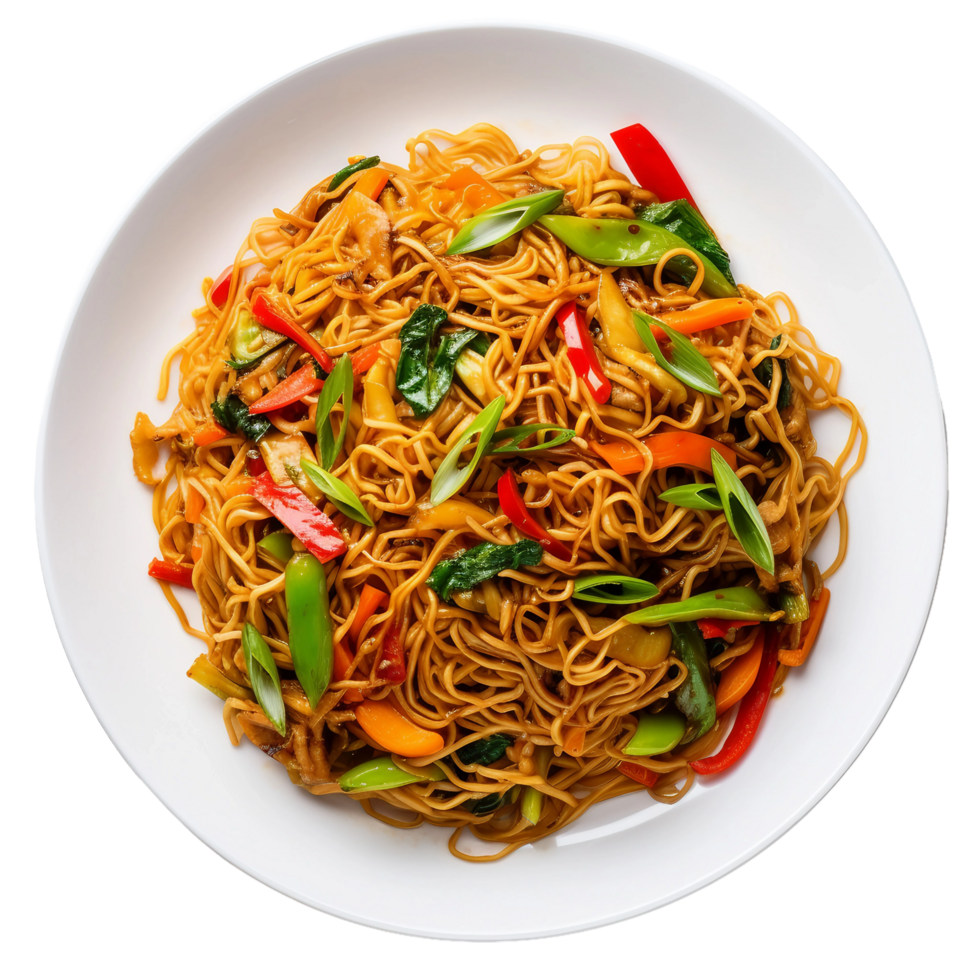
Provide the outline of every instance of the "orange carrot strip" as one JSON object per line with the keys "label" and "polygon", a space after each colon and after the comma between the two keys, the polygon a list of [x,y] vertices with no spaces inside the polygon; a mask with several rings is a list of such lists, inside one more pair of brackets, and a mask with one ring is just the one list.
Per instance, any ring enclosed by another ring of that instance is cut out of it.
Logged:
{"label": "orange carrot strip", "polygon": [[352,187],[353,191],[362,193],[372,200],[376,200],[392,175],[387,171],[381,168],[371,168],[364,171]]}
{"label": "orange carrot strip", "polygon": [[351,628],[348,634],[356,643],[367,621],[377,610],[381,606],[387,605],[389,598],[388,594],[366,583],[362,588]]}
{"label": "orange carrot strip", "polygon": [[[727,446],[711,438],[694,433],[679,431],[671,431],[653,435],[643,441],[653,456],[653,466],[654,470],[674,466],[688,466],[698,468],[710,473],[712,469],[710,455],[711,449],[716,449],[732,468],[736,468],[736,457],[734,451]],[[615,441],[602,444],[592,440],[590,447],[599,455],[621,476],[641,472],[644,462],[644,455],[633,445],[625,442]]]}
{"label": "orange carrot strip", "polygon": [[188,493],[185,502],[185,510],[184,514],[186,522],[190,524],[196,524],[199,522],[205,506],[205,498],[193,485],[187,484]]}
{"label": "orange carrot strip", "polygon": [[644,456],[634,445],[619,441],[602,443],[592,440],[589,447],[605,460],[611,468],[621,475],[628,475],[642,471],[644,463]]}
{"label": "orange carrot strip", "polygon": [[780,650],[778,656],[779,662],[785,665],[794,667],[803,665],[809,655],[823,621],[829,604],[830,594],[828,589],[823,588],[819,598],[810,604],[810,616],[805,625],[801,647],[794,650]]}
{"label": "orange carrot strip", "polygon": [[504,202],[506,198],[497,191],[483,176],[479,174],[471,167],[465,166],[453,172],[445,183],[445,188],[457,192],[458,197],[470,206],[473,211],[477,212]]}
{"label": "orange carrot strip", "polygon": [[411,758],[424,756],[440,751],[444,746],[444,739],[440,734],[420,727],[406,717],[389,702],[395,700],[390,696],[384,700],[363,702],[354,708],[355,718],[365,734],[385,750]]}
{"label": "orange carrot strip", "polygon": [[241,495],[253,495],[252,492],[254,481],[246,478],[239,478],[226,485],[226,489],[230,497]]}
{"label": "orange carrot strip", "polygon": [[586,729],[581,727],[570,727],[568,730],[568,737],[564,740],[563,751],[573,756],[580,756],[584,749],[585,743]]}
{"label": "orange carrot strip", "polygon": [[213,421],[209,421],[202,426],[196,429],[193,435],[194,444],[200,447],[206,446],[220,439],[227,437],[229,433],[223,428]]}
{"label": "orange carrot strip", "polygon": [[191,559],[195,564],[200,561],[203,555],[203,543],[206,532],[205,532],[203,524],[195,524],[194,534],[193,535],[191,549]]}
{"label": "orange carrot strip", "polygon": [[[353,664],[353,659],[348,646],[345,637],[334,645],[334,658],[332,670],[332,682],[347,680]],[[342,700],[347,703],[358,703],[363,701],[363,694],[358,689],[350,689],[345,692]]]}
{"label": "orange carrot strip", "polygon": [[759,629],[753,645],[749,652],[735,658],[722,672],[716,695],[716,713],[719,715],[726,711],[746,694],[755,681],[761,663],[764,646],[764,630]]}
{"label": "orange carrot strip", "polygon": [[[754,306],[750,301],[742,298],[722,298],[712,300],[691,309],[665,312],[659,315],[659,319],[680,333],[689,334],[749,318],[753,314]],[[659,333],[663,335],[663,331],[654,331],[655,335]]]}

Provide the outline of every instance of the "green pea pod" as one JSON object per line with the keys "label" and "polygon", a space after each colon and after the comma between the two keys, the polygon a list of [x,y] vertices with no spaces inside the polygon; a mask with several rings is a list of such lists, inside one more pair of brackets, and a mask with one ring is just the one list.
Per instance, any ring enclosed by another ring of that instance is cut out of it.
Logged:
{"label": "green pea pod", "polygon": [[[538,219],[546,228],[575,253],[588,260],[604,266],[642,266],[655,265],[667,252],[677,248],[696,250],[687,242],[663,228],[641,219],[607,218],[587,218],[565,215],[545,215]],[[714,297],[736,297],[740,294],[708,257],[698,252],[704,266],[704,290]],[[669,268],[683,279],[690,270],[691,263],[682,264],[671,261]]]}
{"label": "green pea pod", "polygon": [[380,791],[397,788],[419,782],[428,781],[437,781],[445,779],[445,775],[437,765],[433,764],[427,767],[425,776],[409,773],[396,766],[390,757],[381,757],[361,764],[343,773],[337,781],[342,791],[348,793],[355,792]]}
{"label": "green pea pod", "polygon": [[687,729],[687,722],[681,714],[669,708],[656,714],[642,713],[639,718],[637,729],[624,750],[624,754],[635,756],[649,756],[660,755],[673,749],[681,742]]}
{"label": "green pea pod", "polygon": [[444,254],[449,255],[478,251],[498,243],[529,226],[560,205],[564,198],[564,190],[552,190],[513,199],[487,209],[465,223]]}
{"label": "green pea pod", "polygon": [[670,627],[674,638],[674,652],[687,668],[688,674],[683,683],[675,692],[675,702],[691,727],[681,743],[690,742],[703,735],[714,725],[716,718],[716,705],[710,667],[704,640],[700,630],[693,622],[672,623]]}
{"label": "green pea pod", "polygon": [[285,565],[296,554],[292,547],[293,536],[290,532],[282,531],[277,531],[263,537],[257,544],[257,549],[265,556],[269,556]]}
{"label": "green pea pod", "polygon": [[767,621],[782,617],[782,611],[773,611],[754,589],[747,587],[728,587],[692,596],[685,600],[661,603],[628,613],[624,618],[628,622],[646,626],[695,621],[702,618],[716,618]]}
{"label": "green pea pod", "polygon": [[285,571],[285,590],[290,650],[296,675],[313,708],[317,705],[331,678],[333,662],[332,623],[329,613],[329,601],[323,564],[311,554],[297,554],[287,563]]}

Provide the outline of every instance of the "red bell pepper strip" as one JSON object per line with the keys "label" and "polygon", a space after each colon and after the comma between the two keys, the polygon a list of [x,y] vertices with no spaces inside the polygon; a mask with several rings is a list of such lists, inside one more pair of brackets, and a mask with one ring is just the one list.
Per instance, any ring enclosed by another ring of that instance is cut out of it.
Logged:
{"label": "red bell pepper strip", "polygon": [[218,278],[213,283],[209,292],[209,297],[212,303],[217,307],[222,307],[227,300],[229,295],[231,278],[234,266],[230,266],[224,270]]}
{"label": "red bell pepper strip", "polygon": [[658,773],[653,771],[633,762],[624,761],[619,763],[617,769],[624,775],[649,788],[654,786],[658,778]]}
{"label": "red bell pepper strip", "polygon": [[333,361],[316,339],[296,323],[279,312],[267,293],[256,291],[253,295],[251,311],[260,324],[278,333],[282,334],[312,355],[324,371],[329,374],[333,367]]}
{"label": "red bell pepper strip", "polygon": [[663,202],[686,198],[690,204],[700,211],[689,190],[669,157],[657,139],[642,124],[635,124],[612,133],[612,137],[639,186],[651,191]]}
{"label": "red bell pepper strip", "polygon": [[307,364],[288,376],[265,395],[258,399],[249,406],[249,414],[260,414],[280,409],[292,404],[307,395],[322,389],[325,382],[317,378],[312,364]]}
{"label": "red bell pepper strip", "polygon": [[740,703],[734,725],[721,751],[712,757],[691,761],[691,767],[701,775],[717,774],[729,768],[745,754],[754,738],[771,694],[772,686],[778,663],[778,652],[779,636],[775,628],[767,627],[762,661],[755,681]]}
{"label": "red bell pepper strip", "polygon": [[697,621],[697,624],[700,629],[705,640],[721,637],[724,637],[730,629],[736,629],[747,626],[757,626],[759,621],[739,621],[716,618],[705,618]]}
{"label": "red bell pepper strip", "polygon": [[267,471],[267,466],[259,450],[253,449],[249,449],[246,455],[245,468],[249,476],[256,477]]}
{"label": "red bell pepper strip", "polygon": [[293,485],[277,485],[267,471],[251,482],[251,495],[301,541],[312,554],[324,564],[347,551],[347,545],[337,528],[329,518],[321,512],[299,488]]}
{"label": "red bell pepper strip", "polygon": [[540,543],[547,552],[560,560],[568,562],[572,560],[573,554],[565,544],[552,537],[531,515],[519,491],[514,471],[510,468],[498,479],[497,490],[500,503],[506,516],[510,519],[514,526],[526,536]]}
{"label": "red bell pepper strip", "polygon": [[563,332],[568,349],[568,358],[576,374],[584,382],[597,404],[606,404],[611,394],[611,384],[602,371],[597,357],[592,339],[588,332],[583,312],[573,300],[560,307],[556,315],[556,319]]}
{"label": "red bell pepper strip", "polygon": [[397,685],[403,683],[407,676],[404,651],[400,636],[400,624],[394,623],[385,636],[380,657],[375,665],[375,676],[383,683],[387,685]]}
{"label": "red bell pepper strip", "polygon": [[166,560],[154,559],[149,563],[148,574],[156,579],[188,588],[193,588],[192,578],[193,574],[193,567],[179,564]]}
{"label": "red bell pepper strip", "polygon": [[381,345],[379,341],[355,352],[351,356],[351,366],[354,374],[359,374],[364,373],[371,368],[381,354]]}

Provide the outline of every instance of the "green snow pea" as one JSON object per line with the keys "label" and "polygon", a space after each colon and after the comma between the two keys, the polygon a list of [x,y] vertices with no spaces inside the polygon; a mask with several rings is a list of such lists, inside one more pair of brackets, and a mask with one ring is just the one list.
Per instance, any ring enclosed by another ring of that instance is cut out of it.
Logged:
{"label": "green snow pea", "polygon": [[441,769],[435,764],[425,767],[426,776],[412,774],[401,769],[392,761],[391,757],[380,757],[361,764],[343,773],[337,781],[342,791],[347,793],[356,792],[379,791],[397,788],[419,782],[442,780],[446,778]]}

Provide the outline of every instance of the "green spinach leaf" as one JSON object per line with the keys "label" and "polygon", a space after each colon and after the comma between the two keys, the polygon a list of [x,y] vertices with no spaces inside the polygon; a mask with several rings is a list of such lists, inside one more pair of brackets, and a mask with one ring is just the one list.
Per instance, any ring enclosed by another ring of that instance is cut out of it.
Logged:
{"label": "green spinach leaf", "polygon": [[247,407],[236,395],[229,395],[223,402],[216,400],[211,407],[215,420],[224,428],[231,432],[238,431],[245,437],[257,442],[264,436],[272,425],[265,415],[250,415]]}
{"label": "green spinach leaf", "polygon": [[[781,364],[782,378],[777,399],[777,410],[786,409],[791,403],[793,392],[792,384],[789,378],[786,364]],[[773,374],[772,358],[766,357],[755,370],[756,377],[762,384],[771,389]],[[770,350],[777,350],[783,340],[781,334],[773,338],[770,345]]]}
{"label": "green spinach leaf", "polygon": [[[712,262],[732,285],[736,285],[730,270],[730,258],[698,211],[684,198],[674,201],[657,204],[651,204],[634,212],[636,217],[659,226],[683,239],[696,250],[709,258]],[[694,266],[689,260],[677,259],[670,264],[684,265],[684,270],[693,280]]]}
{"label": "green spinach leaf", "polygon": [[500,759],[513,742],[513,737],[504,733],[496,733],[462,747],[455,753],[463,765],[479,765],[488,766]]}
{"label": "green spinach leaf", "polygon": [[465,329],[452,334],[439,337],[436,345],[436,331],[448,318],[447,312],[440,307],[429,304],[420,304],[400,330],[401,350],[396,370],[396,385],[411,406],[416,417],[423,418],[434,412],[450,388],[456,363],[464,348],[479,335],[474,329]]}
{"label": "green spinach leaf", "polygon": [[516,569],[522,565],[533,566],[541,563],[544,549],[538,542],[523,539],[513,545],[497,545],[487,542],[482,543],[436,565],[427,582],[445,601],[449,601],[452,592],[469,589],[495,576],[504,569]]}

